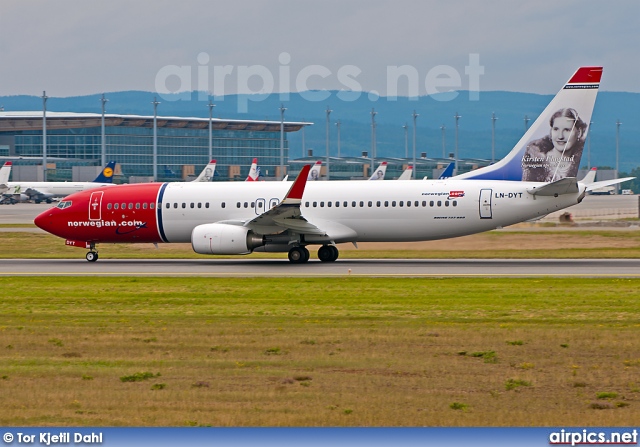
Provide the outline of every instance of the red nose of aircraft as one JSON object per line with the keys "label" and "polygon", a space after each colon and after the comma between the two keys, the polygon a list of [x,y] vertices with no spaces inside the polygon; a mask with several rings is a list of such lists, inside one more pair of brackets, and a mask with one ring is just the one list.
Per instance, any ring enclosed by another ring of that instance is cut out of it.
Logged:
{"label": "red nose of aircraft", "polygon": [[45,231],[55,234],[53,231],[55,218],[54,216],[56,209],[54,208],[50,208],[41,213],[35,217],[34,222],[35,225]]}

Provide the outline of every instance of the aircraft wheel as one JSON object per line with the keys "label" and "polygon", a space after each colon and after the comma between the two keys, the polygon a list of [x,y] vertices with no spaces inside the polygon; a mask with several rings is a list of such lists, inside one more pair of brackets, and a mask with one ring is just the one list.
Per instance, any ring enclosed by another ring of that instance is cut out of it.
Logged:
{"label": "aircraft wheel", "polygon": [[95,262],[97,261],[99,257],[97,252],[96,252],[91,251],[86,254],[86,260],[90,262]]}
{"label": "aircraft wheel", "polygon": [[302,247],[292,247],[288,253],[288,259],[293,263],[301,263],[305,262],[305,257],[304,248]]}
{"label": "aircraft wheel", "polygon": [[338,256],[338,249],[333,246],[328,245],[324,245],[318,249],[318,257],[320,261],[325,262],[332,262],[336,260]]}
{"label": "aircraft wheel", "polygon": [[304,254],[304,260],[301,262],[307,262],[309,260],[310,256],[309,250],[305,247],[301,247],[302,250]]}

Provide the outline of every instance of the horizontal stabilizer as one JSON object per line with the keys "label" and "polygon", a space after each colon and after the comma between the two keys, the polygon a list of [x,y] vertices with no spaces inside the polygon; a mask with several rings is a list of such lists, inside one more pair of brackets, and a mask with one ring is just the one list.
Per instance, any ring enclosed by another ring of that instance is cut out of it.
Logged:
{"label": "horizontal stabilizer", "polygon": [[586,185],[586,190],[587,192],[591,191],[608,186],[610,186],[625,182],[626,181],[634,179],[636,177],[626,177],[628,178],[614,179],[608,180],[591,183]]}
{"label": "horizontal stabilizer", "polygon": [[534,187],[527,189],[528,192],[533,195],[546,196],[554,196],[566,194],[574,194],[578,192],[578,183],[576,178],[572,177],[568,177],[557,181]]}

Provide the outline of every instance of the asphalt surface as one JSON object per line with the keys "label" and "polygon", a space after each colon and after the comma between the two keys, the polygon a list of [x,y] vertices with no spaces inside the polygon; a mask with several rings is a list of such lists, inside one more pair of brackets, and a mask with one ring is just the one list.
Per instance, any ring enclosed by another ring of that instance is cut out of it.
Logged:
{"label": "asphalt surface", "polygon": [[640,259],[591,259],[587,260],[571,259],[543,259],[529,260],[497,259],[487,260],[482,259],[436,260],[431,259],[383,260],[378,259],[340,260],[333,263],[323,263],[314,259],[305,264],[291,264],[287,259],[242,259],[224,260],[220,259],[174,260],[124,260],[102,259],[90,264],[82,257],[78,259],[0,259],[0,275],[44,275],[67,276],[85,275],[98,276],[200,276],[274,277],[355,276],[420,277],[465,276],[500,277],[518,276],[523,277],[552,276],[595,277],[640,277]]}

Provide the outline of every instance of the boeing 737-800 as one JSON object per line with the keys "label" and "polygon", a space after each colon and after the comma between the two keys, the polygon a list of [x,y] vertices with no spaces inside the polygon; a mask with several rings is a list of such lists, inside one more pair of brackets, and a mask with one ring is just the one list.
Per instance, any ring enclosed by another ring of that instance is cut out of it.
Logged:
{"label": "boeing 737-800", "polygon": [[[382,182],[356,181],[307,182],[310,165],[304,166],[294,182],[151,183],[101,188],[68,196],[55,207],[40,214],[35,220],[37,226],[66,240],[67,245],[88,248],[87,260],[94,261],[98,258],[96,243],[146,242],[157,243],[190,242],[195,252],[205,254],[247,254],[254,251],[287,252],[290,261],[300,263],[309,260],[308,246],[319,245],[318,258],[326,262],[336,261],[338,254],[337,243],[377,241],[420,241],[456,237],[503,227],[536,218],[579,203],[589,187],[576,181],[574,167],[580,158],[585,128],[576,121],[589,124],[602,72],[601,67],[583,67],[578,70],[503,161],[469,173],[469,179]],[[551,181],[522,181],[526,169],[544,168],[552,177]],[[561,145],[572,154],[543,156],[542,149],[556,150]],[[555,116],[573,116],[575,121],[567,132],[567,120]],[[625,179],[609,181],[615,184]]]}

